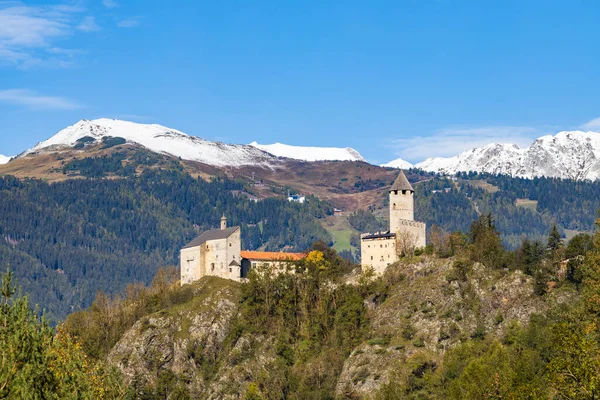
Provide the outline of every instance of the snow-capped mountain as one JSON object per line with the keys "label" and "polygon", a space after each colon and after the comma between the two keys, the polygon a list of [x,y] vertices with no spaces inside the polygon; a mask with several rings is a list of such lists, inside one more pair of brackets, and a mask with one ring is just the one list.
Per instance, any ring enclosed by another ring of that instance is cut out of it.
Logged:
{"label": "snow-capped mountain", "polygon": [[382,164],[379,166],[384,167],[392,168],[405,169],[409,169],[413,167],[413,164],[410,163],[400,158],[391,161],[385,164]]}
{"label": "snow-capped mountain", "polygon": [[0,165],[2,165],[8,163],[12,157],[6,156],[0,154]]}
{"label": "snow-capped mountain", "polygon": [[255,142],[249,144],[254,147],[265,151],[276,156],[307,161],[365,161],[358,151],[351,148],[321,147],[315,147],[295,146],[278,143],[266,145],[262,145]]}
{"label": "snow-capped mountain", "polygon": [[428,171],[452,174],[461,171],[471,171],[506,174],[519,177],[530,178],[544,176],[582,180],[586,179],[593,180],[600,178],[600,133],[577,131],[566,131],[541,137],[535,140],[530,147],[524,148],[509,144],[492,144],[466,151],[456,156],[448,158],[430,158],[414,166]]}
{"label": "snow-capped mountain", "polygon": [[213,142],[189,135],[174,129],[155,124],[142,124],[119,120],[102,118],[94,120],[82,120],[60,131],[49,139],[38,144],[20,155],[22,156],[37,152],[75,146],[78,140],[87,136],[97,140],[107,137],[120,137],[143,146],[153,151],[180,157],[186,160],[196,161],[219,167],[225,166],[262,165],[268,166],[278,161],[274,156],[255,147],[246,145],[236,145]]}

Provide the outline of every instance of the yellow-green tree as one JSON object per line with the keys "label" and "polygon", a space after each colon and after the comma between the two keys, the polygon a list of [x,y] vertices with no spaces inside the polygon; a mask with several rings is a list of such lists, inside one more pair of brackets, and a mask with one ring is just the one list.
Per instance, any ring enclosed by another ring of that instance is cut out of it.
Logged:
{"label": "yellow-green tree", "polygon": [[39,318],[36,312],[31,310],[27,297],[15,296],[18,292],[13,284],[13,273],[9,271],[2,277],[0,305],[0,398],[37,399],[115,399],[122,398],[125,392],[122,388],[118,374],[113,371],[108,371],[99,363],[90,363],[80,346],[67,334],[61,331],[56,332],[51,328],[43,317]]}

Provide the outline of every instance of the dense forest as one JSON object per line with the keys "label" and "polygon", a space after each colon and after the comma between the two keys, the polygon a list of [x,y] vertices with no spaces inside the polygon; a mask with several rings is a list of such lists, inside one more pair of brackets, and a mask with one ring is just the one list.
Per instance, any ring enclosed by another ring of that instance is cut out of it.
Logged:
{"label": "dense forest", "polygon": [[2,268],[11,267],[33,303],[46,309],[50,319],[64,318],[70,312],[90,305],[98,290],[117,294],[129,283],[136,281],[149,283],[159,267],[178,264],[179,248],[202,231],[218,226],[220,217],[225,214],[230,225],[242,225],[242,248],[254,249],[303,251],[318,239],[330,242],[329,235],[316,220],[332,211],[330,206],[311,196],[305,204],[289,203],[285,198],[271,198],[256,202],[236,194],[245,189],[242,183],[225,179],[217,179],[207,182],[179,171],[147,170],[139,176],[116,179],[79,179],[50,184],[37,180],[20,180],[9,177],[0,178],[0,252]]}
{"label": "dense forest", "polygon": [[505,245],[513,249],[517,248],[524,237],[533,240],[544,240],[553,225],[557,225],[563,237],[567,230],[578,232],[592,232],[600,207],[600,182],[564,180],[552,178],[537,178],[531,179],[513,178],[508,176],[472,173],[459,173],[455,179],[439,177],[415,185],[415,214],[417,219],[424,221],[430,226],[437,225],[446,231],[466,231],[470,223],[479,215],[493,214]]}

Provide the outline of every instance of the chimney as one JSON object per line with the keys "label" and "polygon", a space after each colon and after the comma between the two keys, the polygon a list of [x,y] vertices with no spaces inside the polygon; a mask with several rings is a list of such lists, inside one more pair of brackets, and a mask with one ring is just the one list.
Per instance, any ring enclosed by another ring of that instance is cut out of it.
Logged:
{"label": "chimney", "polygon": [[222,230],[226,229],[227,225],[227,218],[223,215],[221,219],[221,230]]}

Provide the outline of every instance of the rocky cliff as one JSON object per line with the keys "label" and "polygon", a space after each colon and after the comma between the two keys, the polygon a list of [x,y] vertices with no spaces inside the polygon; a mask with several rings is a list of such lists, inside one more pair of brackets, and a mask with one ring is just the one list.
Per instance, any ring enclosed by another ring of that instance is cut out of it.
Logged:
{"label": "rocky cliff", "polygon": [[[445,351],[465,341],[502,336],[510,326],[527,324],[532,313],[543,313],[553,304],[567,301],[569,291],[556,290],[544,297],[535,296],[530,278],[517,271],[512,272],[492,270],[482,265],[454,259],[439,259],[424,257],[391,265],[384,278],[377,283],[360,283],[366,287],[370,285],[386,286],[375,295],[365,289],[363,302],[369,327],[359,344],[343,359],[339,360],[340,368],[333,392],[328,395],[343,398],[371,398],[390,378],[405,379],[412,359],[425,356],[440,364]],[[127,381],[139,387],[162,384],[169,388],[167,396],[183,393],[194,398],[219,399],[238,399],[255,392],[267,398],[295,398],[292,384],[281,385],[283,393],[263,393],[254,382],[284,379],[276,373],[278,359],[287,357],[278,348],[281,339],[274,333],[243,331],[236,322],[242,312],[242,284],[210,277],[195,284],[194,298],[189,302],[165,309],[140,319],[120,339],[110,352],[107,360],[122,371]],[[291,369],[296,372],[319,369],[319,363],[295,356]],[[302,342],[292,350],[300,355]]]}

